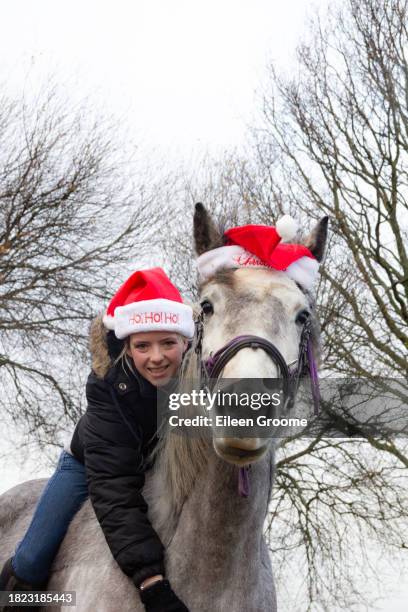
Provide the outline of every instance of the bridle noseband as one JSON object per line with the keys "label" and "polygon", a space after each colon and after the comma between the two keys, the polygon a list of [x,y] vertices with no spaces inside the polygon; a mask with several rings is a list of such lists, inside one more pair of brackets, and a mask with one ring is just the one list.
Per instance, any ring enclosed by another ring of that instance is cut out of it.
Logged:
{"label": "bridle noseband", "polygon": [[[211,381],[217,380],[228,362],[243,348],[263,349],[276,365],[283,386],[282,390],[284,399],[284,411],[292,410],[301,379],[309,372],[310,376],[312,395],[315,415],[319,415],[320,395],[316,361],[314,355],[311,334],[311,321],[309,317],[305,322],[301,334],[297,360],[288,365],[278,348],[268,340],[259,336],[251,335],[245,335],[237,336],[227,343],[204,361],[202,359],[202,344],[204,329],[204,315],[202,311],[196,321],[196,344],[195,348],[203,376],[211,387]],[[248,468],[239,468],[238,490],[241,496],[245,497],[249,496],[249,485]],[[291,367],[294,362],[296,367]]]}
{"label": "bridle noseband", "polygon": [[317,370],[311,338],[311,322],[308,318],[303,326],[299,346],[298,357],[293,368],[287,364],[279,349],[270,341],[259,336],[251,335],[245,335],[237,336],[227,343],[204,361],[202,359],[203,320],[204,316],[202,312],[196,322],[197,337],[196,351],[202,364],[202,371],[207,379],[217,380],[228,362],[243,348],[263,349],[275,364],[283,384],[283,393],[285,400],[285,410],[289,410],[293,407],[301,378],[309,372],[311,377],[312,391],[315,415],[319,414],[319,392]]}
{"label": "bridle noseband", "polygon": [[243,348],[261,348],[270,356],[277,366],[280,373],[284,380],[288,382],[289,376],[289,369],[279,350],[269,341],[261,337],[253,335],[242,335],[236,337],[208,358],[205,362],[205,366],[209,377],[214,379],[218,378],[227,363]]}

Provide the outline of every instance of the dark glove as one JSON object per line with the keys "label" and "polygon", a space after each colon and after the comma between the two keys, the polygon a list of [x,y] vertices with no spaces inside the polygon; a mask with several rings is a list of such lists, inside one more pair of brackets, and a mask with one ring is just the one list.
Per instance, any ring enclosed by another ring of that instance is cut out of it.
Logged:
{"label": "dark glove", "polygon": [[172,589],[168,580],[161,580],[140,591],[140,597],[145,607],[146,612],[189,612],[187,607],[183,603],[176,595]]}

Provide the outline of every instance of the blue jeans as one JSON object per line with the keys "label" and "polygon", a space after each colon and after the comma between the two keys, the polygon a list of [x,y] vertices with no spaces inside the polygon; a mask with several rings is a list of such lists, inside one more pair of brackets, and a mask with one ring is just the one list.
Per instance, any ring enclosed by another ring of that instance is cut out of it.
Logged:
{"label": "blue jeans", "polygon": [[45,583],[47,581],[52,563],[72,519],[88,496],[88,492],[84,465],[67,452],[63,450],[60,456],[55,473],[51,477],[44,489],[37,505],[33,518],[23,539],[19,542],[12,560],[12,565],[17,576],[33,585]]}

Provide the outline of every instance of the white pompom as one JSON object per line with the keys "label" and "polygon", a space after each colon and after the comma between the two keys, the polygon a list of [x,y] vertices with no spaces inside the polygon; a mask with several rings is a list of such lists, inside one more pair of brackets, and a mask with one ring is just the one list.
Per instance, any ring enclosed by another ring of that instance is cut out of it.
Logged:
{"label": "white pompom", "polygon": [[296,221],[292,217],[288,215],[284,215],[277,221],[276,226],[276,230],[282,240],[286,240],[286,241],[290,240],[294,238],[297,232],[298,228]]}

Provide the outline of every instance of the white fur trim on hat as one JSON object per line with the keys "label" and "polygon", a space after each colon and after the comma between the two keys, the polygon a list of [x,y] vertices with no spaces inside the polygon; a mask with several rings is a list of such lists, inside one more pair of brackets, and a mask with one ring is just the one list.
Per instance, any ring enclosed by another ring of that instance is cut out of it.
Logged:
{"label": "white fur trim on hat", "polygon": [[114,330],[115,328],[115,326],[114,317],[105,313],[103,316],[103,322],[105,327],[110,330]]}
{"label": "white fur trim on hat", "polygon": [[134,333],[156,331],[167,331],[180,334],[191,339],[194,335],[194,327],[193,312],[191,307],[183,303],[163,298],[156,298],[158,299],[147,300],[131,303],[124,306],[119,306],[115,308],[114,317],[104,315],[104,325],[110,329],[114,329],[115,334],[118,339],[122,339]]}
{"label": "white fur trim on hat", "polygon": [[313,290],[319,271],[319,264],[317,260],[306,256],[300,258],[296,261],[289,265],[285,271],[288,276],[304,288],[308,290]]}
{"label": "white fur trim on hat", "polygon": [[[274,269],[266,265],[257,256],[247,251],[243,248],[237,245],[231,245],[217,248],[202,254],[197,259],[197,267],[201,283],[204,282],[222,268],[233,269],[243,267]],[[319,264],[317,260],[304,256],[288,266],[283,272],[287,274],[290,278],[306,289],[312,289],[315,283],[318,274]]]}
{"label": "white fur trim on hat", "polygon": [[197,258],[197,266],[199,275],[201,281],[205,281],[219,269],[224,268],[232,269],[244,266],[266,267],[264,263],[255,255],[251,254],[242,247],[237,245],[231,245],[217,248],[206,252]]}

